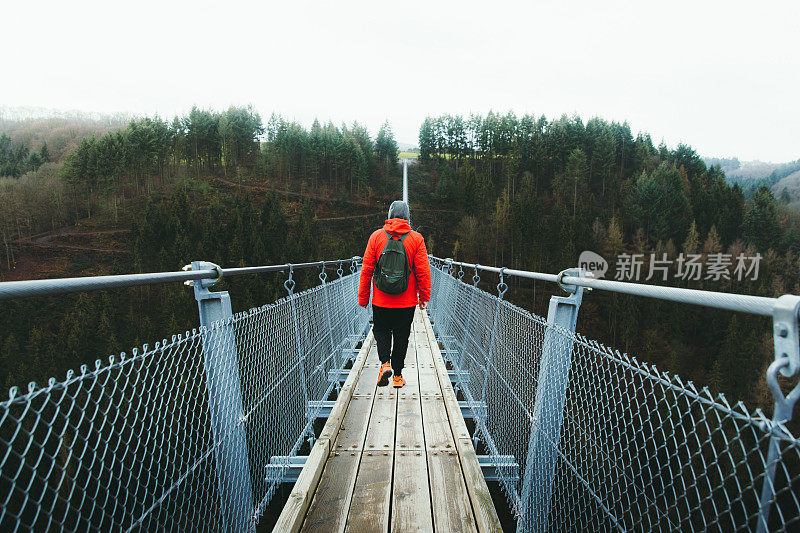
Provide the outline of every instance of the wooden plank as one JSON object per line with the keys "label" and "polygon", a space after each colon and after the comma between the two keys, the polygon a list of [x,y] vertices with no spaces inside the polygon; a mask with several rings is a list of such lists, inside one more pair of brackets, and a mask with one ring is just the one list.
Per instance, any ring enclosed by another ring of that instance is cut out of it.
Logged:
{"label": "wooden plank", "polygon": [[406,383],[402,388],[398,389],[398,398],[403,399],[412,398],[417,398],[419,395],[419,379],[418,375],[414,369],[408,369],[404,372],[404,376]]}
{"label": "wooden plank", "polygon": [[479,532],[500,532],[502,529],[496,509],[478,461],[476,453],[470,438],[457,440],[456,446],[461,466],[477,527]]}
{"label": "wooden plank", "polygon": [[374,396],[363,396],[354,394],[351,400],[347,411],[338,430],[338,433],[332,447],[332,452],[343,451],[361,450],[363,445],[367,430]]}
{"label": "wooden plank", "polygon": [[295,532],[299,531],[320,479],[330,450],[330,442],[328,438],[317,440],[285,505],[273,530]]}
{"label": "wooden plank", "polygon": [[349,374],[339,393],[336,403],[320,436],[322,438],[327,437],[333,439],[336,435],[338,431],[342,420],[349,406],[349,403],[354,395],[358,393],[357,386],[361,382],[360,378],[362,373],[371,354],[376,351],[375,344],[375,340],[371,330],[366,338]]}
{"label": "wooden plank", "polygon": [[[399,394],[399,397],[407,397],[419,394],[419,379],[417,369],[416,346],[410,340],[405,361],[405,365],[403,371],[403,376],[406,381],[406,385],[398,390]],[[413,339],[413,332],[412,334],[412,341]]]}
{"label": "wooden plank", "polygon": [[346,527],[353,531],[364,531],[375,530],[377,524],[382,523],[385,531],[389,520],[395,419],[397,390],[390,387],[377,387],[377,377],[379,366],[376,350],[371,350],[355,387],[355,391],[329,460],[318,486],[303,526],[304,530],[320,530],[341,531]]}
{"label": "wooden plank", "polygon": [[418,370],[420,377],[420,396],[432,513],[436,531],[475,531],[471,505],[463,477],[447,412],[442,395],[441,385],[424,324],[414,324],[423,335],[418,336],[417,354]]}
{"label": "wooden plank", "polygon": [[369,350],[365,364],[371,365],[380,363],[378,355],[377,346],[376,341],[371,347],[371,349]]}
{"label": "wooden plank", "polygon": [[377,452],[392,451],[394,446],[395,436],[395,426],[397,406],[396,389],[391,388],[391,393],[384,397],[377,397],[373,404],[367,433],[364,447],[364,451]]}
{"label": "wooden plank", "polygon": [[395,474],[393,480],[392,518],[391,528],[393,532],[433,532],[433,524],[426,458],[421,406],[418,383],[419,376],[417,366],[417,333],[421,325],[416,321],[412,326],[412,338],[409,347],[408,359],[413,356],[415,363],[414,368],[409,370],[406,377],[408,384],[400,390],[398,397],[395,448]]}
{"label": "wooden plank", "polygon": [[322,431],[321,436],[316,442],[309,455],[305,465],[275,526],[274,530],[295,532],[300,529],[313,496],[321,478],[331,447],[331,437],[337,434],[343,418],[351,400],[355,384],[360,376],[362,370],[369,353],[374,345],[374,336],[371,330],[365,339],[335,406]]}
{"label": "wooden plank", "polygon": [[[422,329],[426,340],[419,342],[425,347],[417,351],[423,389],[422,401],[431,493],[437,529],[455,530],[461,524],[469,530],[476,526],[479,531],[501,531],[499,521],[479,465],[441,354],[429,321],[425,320]],[[439,386],[439,394],[424,394],[434,389],[425,375],[429,373],[435,375]],[[449,496],[437,493],[443,484],[451,488]],[[469,526],[464,525],[463,515],[468,517]]]}
{"label": "wooden plank", "polygon": [[428,483],[427,463],[424,451],[395,451],[395,473],[393,483],[392,514],[391,531],[396,532],[433,532],[433,525],[430,494]]}
{"label": "wooden plank", "polygon": [[[419,383],[419,390],[422,395],[439,395],[441,390],[436,370],[432,363],[425,362],[425,355],[421,355],[418,365]],[[421,350],[425,350],[428,348],[421,348]]]}
{"label": "wooden plank", "polygon": [[449,452],[427,451],[427,458],[433,514],[436,530],[449,532],[476,531],[475,523],[469,496],[465,485],[457,452],[454,450]]}
{"label": "wooden plank", "polygon": [[432,356],[437,363],[444,402],[447,410],[452,432],[456,437],[456,447],[477,527],[481,533],[502,531],[501,525],[487,485],[477,460],[477,456],[475,451],[449,378],[446,372],[446,368],[430,322],[426,320],[426,331]]}
{"label": "wooden plank", "polygon": [[342,453],[337,452],[329,456],[323,473],[315,490],[314,496],[300,531],[307,532],[322,532],[326,533],[344,530],[360,459],[360,454],[356,452],[348,452]]}
{"label": "wooden plank", "polygon": [[426,342],[419,344],[418,353],[421,395],[421,405],[426,449],[443,449],[454,450],[455,444],[446,409],[441,394],[441,385],[433,361],[430,346],[426,336]]}
{"label": "wooden plank", "polygon": [[352,396],[331,448],[331,452],[350,450],[358,450],[362,448],[367,429],[377,384],[377,378],[372,379],[373,374],[377,376],[377,370],[371,370],[369,366],[370,362],[377,361],[377,349],[374,342],[370,348],[363,365],[357,375],[358,379],[353,388]]}
{"label": "wooden plank", "polygon": [[[391,484],[394,461],[393,451],[395,436],[395,427],[397,404],[397,389],[389,387],[377,387],[369,419],[360,465],[355,483],[346,526],[347,531],[359,532],[386,531],[389,523],[389,515],[391,507]],[[361,379],[370,379],[369,373]]]}
{"label": "wooden plank", "polygon": [[362,369],[354,386],[354,394],[363,395],[369,395],[373,394],[376,388],[378,370],[380,365],[377,354],[377,348],[373,345],[370,350]]}
{"label": "wooden plank", "polygon": [[391,506],[392,473],[394,464],[393,452],[389,451],[372,452],[366,451],[362,455],[350,505],[345,531],[364,533],[379,531],[386,531],[388,526]]}
{"label": "wooden plank", "polygon": [[422,411],[419,397],[415,396],[399,397],[397,407],[397,416],[396,429],[395,450],[401,450],[420,451],[424,450],[425,443],[422,424]]}
{"label": "wooden plank", "polygon": [[447,411],[441,396],[435,397],[423,396],[421,400],[424,432],[426,449],[430,449],[455,450],[455,443],[449,421]]}
{"label": "wooden plank", "polygon": [[348,408],[340,425],[334,445],[331,447],[329,457],[315,492],[302,527],[302,531],[343,531],[346,524],[360,465],[364,443],[371,418],[371,413],[376,394],[377,357],[376,348],[372,346],[359,373]]}
{"label": "wooden plank", "polygon": [[[419,375],[419,382],[420,392],[423,396],[432,394],[437,395],[441,393],[441,389],[438,378],[427,336],[419,338],[417,345],[417,368]],[[418,326],[419,329],[424,326]]]}

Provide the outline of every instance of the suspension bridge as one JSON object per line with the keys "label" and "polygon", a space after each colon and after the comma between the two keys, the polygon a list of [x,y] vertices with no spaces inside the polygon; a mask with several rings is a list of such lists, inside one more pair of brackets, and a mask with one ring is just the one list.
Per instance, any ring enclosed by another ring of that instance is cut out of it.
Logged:
{"label": "suspension bridge", "polygon": [[[171,530],[256,531],[281,485],[293,484],[274,531],[499,531],[498,506],[510,510],[517,531],[634,530],[791,531],[800,528],[800,441],[788,427],[800,391],[799,296],[768,298],[593,279],[578,268],[550,274],[471,264],[431,256],[432,296],[428,309],[415,315],[405,374],[408,383],[403,389],[376,388],[377,361],[368,312],[357,305],[359,257],[309,263],[233,268],[198,261],[177,272],[0,283],[0,300],[163,283],[189,283],[198,305],[200,327],[69,372],[64,379],[12,390],[0,406],[0,527],[3,531],[56,530]],[[764,377],[775,400],[770,418],[579,334],[575,328],[585,290],[591,289],[772,317],[775,358]],[[285,298],[234,315],[228,292],[210,290],[219,279],[270,272],[287,274]],[[552,296],[546,316],[539,316],[504,299],[511,276],[557,284],[564,295]],[[319,285],[295,293],[294,273],[301,269],[319,269]],[[481,277],[498,281],[495,292],[480,289]],[[494,499],[489,485],[502,491]]]}

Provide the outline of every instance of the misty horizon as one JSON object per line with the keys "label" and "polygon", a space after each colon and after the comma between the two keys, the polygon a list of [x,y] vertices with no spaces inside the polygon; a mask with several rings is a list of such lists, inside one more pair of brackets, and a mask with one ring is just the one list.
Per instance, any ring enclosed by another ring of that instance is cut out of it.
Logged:
{"label": "misty horizon", "polygon": [[[120,111],[112,113],[78,109],[58,109],[39,106],[0,106],[0,120],[16,121],[31,120],[42,120],[52,118],[83,120],[117,124],[121,126],[133,119],[137,118],[158,116],[162,119],[170,121],[174,118],[187,114],[193,106],[176,114],[163,116],[156,113],[150,115],[141,113],[135,113],[128,111]],[[741,164],[758,163],[777,165],[800,159],[800,152],[797,157],[784,160],[770,160],[762,158],[745,159],[734,153],[700,153],[706,159],[737,159]],[[258,112],[265,124],[273,113],[291,122],[295,122],[307,128],[311,126],[314,120],[324,123],[331,122],[338,125],[344,124],[350,126],[354,120],[337,123],[329,119],[323,119],[316,117],[307,123],[284,115],[276,111],[265,113],[253,106],[254,110]],[[400,150],[419,148],[419,141],[418,137],[412,140],[399,137],[395,132]],[[654,136],[647,129],[637,130],[631,129],[634,137],[639,133],[650,135],[656,145],[665,141],[662,139],[657,142]],[[374,127],[367,125],[367,129],[372,137],[376,136],[381,124]],[[598,115],[587,117],[579,115],[583,122],[593,117],[606,118]],[[210,111],[224,111],[228,106],[218,109],[211,108]],[[674,145],[667,144],[668,148],[673,148],[679,144],[688,144],[679,142]],[[389,121],[390,127],[395,128],[393,124]],[[551,119],[559,117],[545,117]],[[628,123],[628,121],[623,121],[619,123]],[[354,121],[362,124],[359,120]]]}

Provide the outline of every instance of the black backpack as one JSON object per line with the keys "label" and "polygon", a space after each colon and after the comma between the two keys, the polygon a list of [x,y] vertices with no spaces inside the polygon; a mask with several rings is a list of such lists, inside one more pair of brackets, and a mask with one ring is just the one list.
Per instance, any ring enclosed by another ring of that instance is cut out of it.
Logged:
{"label": "black backpack", "polygon": [[401,294],[407,290],[409,280],[410,272],[406,250],[403,242],[409,233],[403,235],[396,238],[384,230],[388,239],[377,262],[374,277],[376,287],[383,292],[394,295]]}

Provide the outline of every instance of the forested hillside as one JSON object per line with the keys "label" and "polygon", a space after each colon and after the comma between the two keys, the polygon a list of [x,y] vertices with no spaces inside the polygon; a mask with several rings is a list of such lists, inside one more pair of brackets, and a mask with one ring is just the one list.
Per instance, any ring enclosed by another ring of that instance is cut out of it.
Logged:
{"label": "forested hillside", "polygon": [[[627,125],[565,116],[550,122],[542,117],[489,114],[485,117],[442,116],[426,120],[420,131],[421,160],[430,173],[430,197],[448,200],[470,214],[463,217],[447,250],[459,257],[484,263],[553,272],[575,265],[581,250],[593,250],[612,262],[621,254],[642,254],[641,281],[645,281],[653,255],[660,260],[665,254],[671,265],[663,280],[659,273],[652,283],[771,296],[798,292],[799,214],[776,200],[767,186],[761,186],[746,202],[739,186],[729,186],[719,166],[708,167],[689,146],[655,147],[646,133],[633,137]],[[581,331],[695,382],[765,407],[768,394],[763,384],[764,369],[773,358],[769,322],[762,319],[595,292],[585,299],[578,322]],[[763,256],[757,279],[705,279],[694,280],[677,275],[679,254],[699,254],[705,264],[716,254]],[[525,297],[521,286],[514,294],[525,307],[546,311],[544,299],[530,286]]]}
{"label": "forested hillside", "polygon": [[[79,136],[61,163],[54,159],[46,168],[24,168],[2,178],[0,220],[4,246],[0,269],[3,281],[44,277],[175,270],[194,259],[210,260],[226,266],[292,262],[323,258],[348,257],[362,253],[366,236],[383,218],[390,190],[397,189],[397,146],[387,123],[372,141],[364,127],[315,123],[310,131],[275,116],[264,126],[259,115],[248,108],[232,108],[222,113],[194,109],[187,115],[167,122],[157,117],[134,119],[125,126]],[[99,356],[125,350],[197,326],[196,307],[188,288],[177,285],[0,303],[6,321],[0,333],[0,382],[5,386],[60,377]],[[280,298],[283,279],[273,275],[234,280],[229,287],[237,311]],[[22,129],[17,125],[7,137],[14,153],[29,154],[32,135],[18,139],[10,135]],[[300,272],[300,286],[317,280],[317,272]],[[46,128],[39,128],[38,137],[46,134]],[[27,123],[26,131],[37,130]]]}
{"label": "forested hillside", "polygon": [[[32,189],[24,184],[30,173],[3,181],[0,221],[5,249],[1,264],[4,279],[178,269],[192,260],[205,259],[230,267],[361,255],[368,234],[382,222],[386,207],[400,192],[397,146],[388,123],[372,138],[364,126],[314,122],[310,129],[273,115],[265,124],[251,108],[233,108],[221,113],[194,109],[184,117],[135,119],[123,127],[83,139],[54,169],[48,187]],[[633,136],[627,124],[567,117],[556,118],[491,114],[484,116],[428,117],[419,131],[420,162],[410,167],[412,220],[436,255],[495,265],[553,272],[576,265],[581,250],[594,250],[615,264],[619,254],[643,254],[642,272],[648,274],[652,254],[670,259],[669,271],[651,283],[774,296],[799,291],[800,216],[762,186],[747,200],[738,185],[729,186],[719,165],[709,167],[689,146],[655,147],[647,134]],[[195,302],[184,286],[164,286],[2,303],[0,311],[10,318],[0,333],[0,383],[6,386],[58,376],[100,356],[159,339],[197,325]],[[582,332],[685,378],[763,407],[769,406],[762,375],[772,356],[768,320],[594,292],[585,297],[578,325]],[[677,275],[675,260],[682,254],[696,254],[704,263],[715,255],[762,255],[756,279],[689,279]],[[280,297],[282,276],[267,275],[225,282],[237,311]],[[543,314],[553,287],[515,280],[507,296],[526,308]],[[482,287],[492,291],[496,280],[484,276]],[[317,273],[308,273],[306,282],[313,283]]]}

